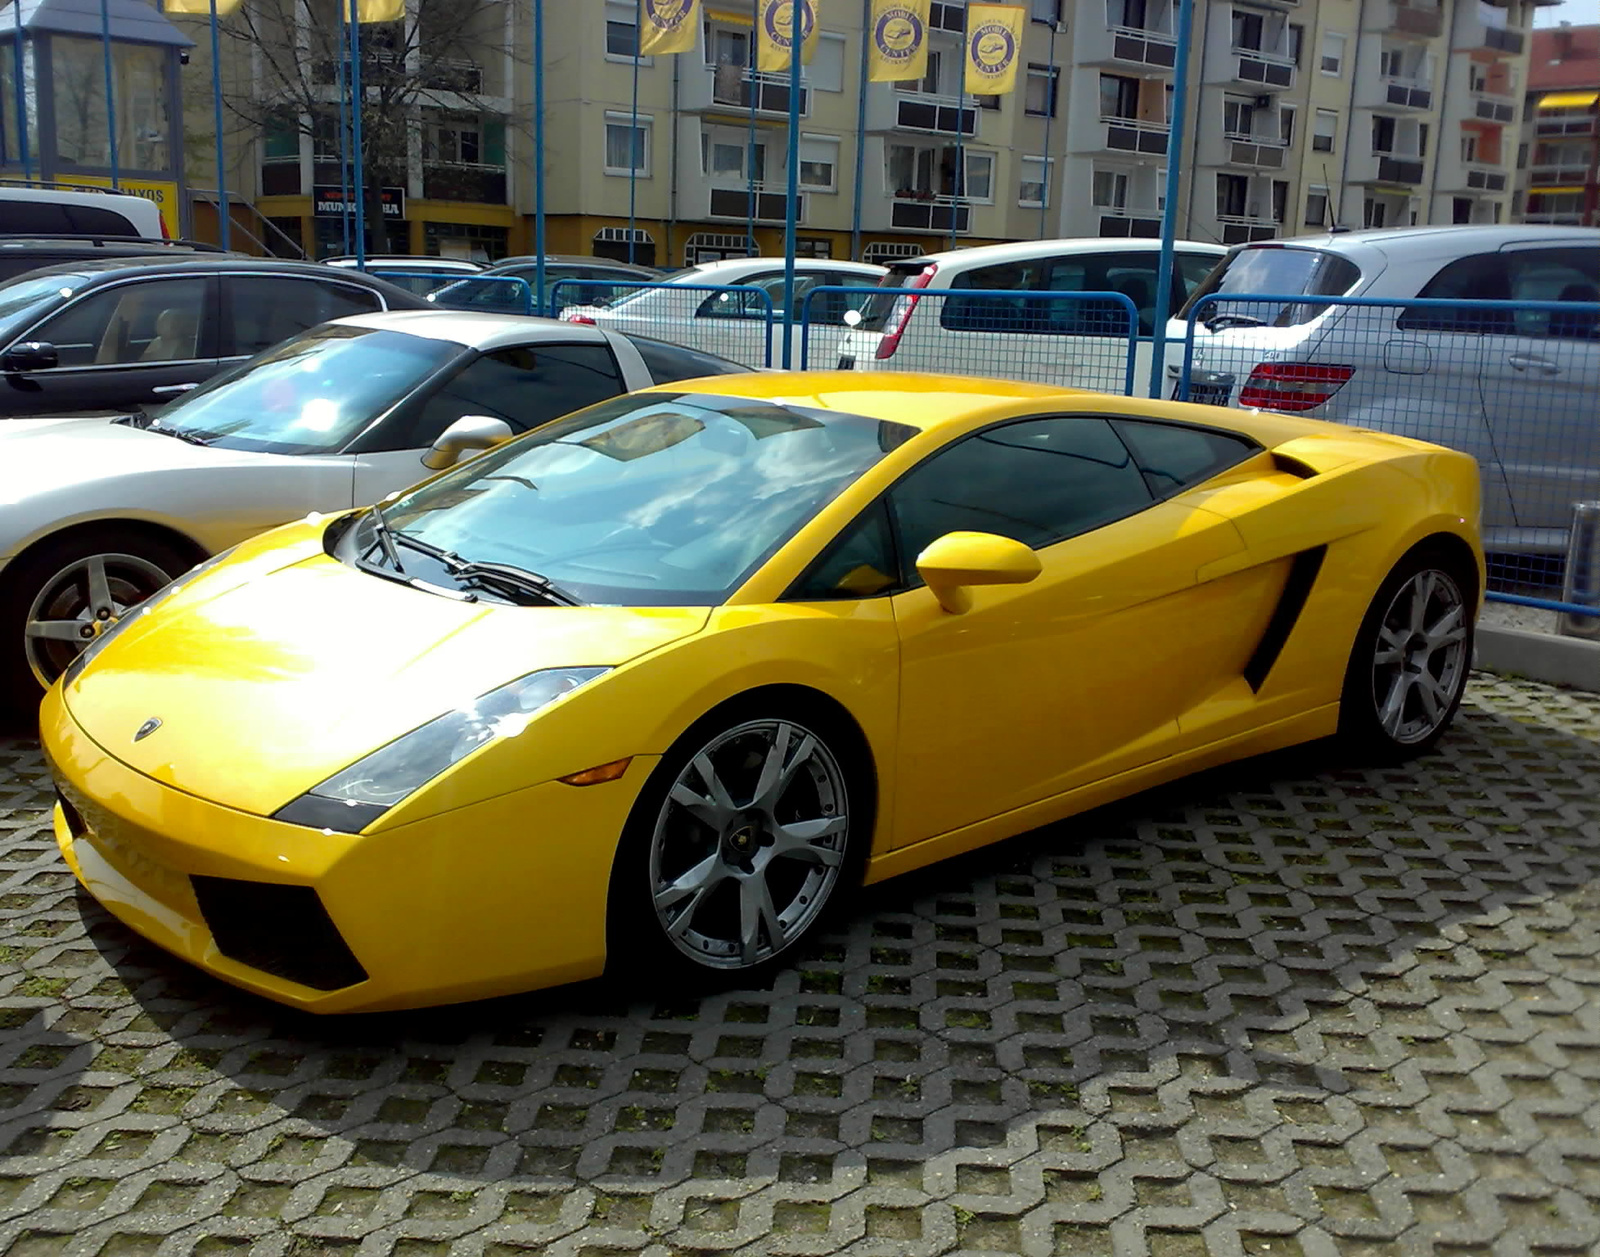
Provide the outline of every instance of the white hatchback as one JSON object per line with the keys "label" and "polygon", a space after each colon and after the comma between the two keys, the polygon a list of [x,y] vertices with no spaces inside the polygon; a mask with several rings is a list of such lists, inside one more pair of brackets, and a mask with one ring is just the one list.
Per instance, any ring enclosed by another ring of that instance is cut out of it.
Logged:
{"label": "white hatchback", "polygon": [[[1028,380],[1119,393],[1125,392],[1128,349],[1127,307],[1117,300],[1050,299],[1046,293],[1116,293],[1129,298],[1139,323],[1134,369],[1134,395],[1148,395],[1152,333],[1155,325],[1160,245],[1156,240],[1088,238],[991,245],[938,253],[893,263],[857,324],[838,341],[839,369],[935,371]],[[1169,314],[1176,311],[1228,251],[1220,246],[1184,241],[1177,243]],[[954,289],[975,290],[971,296],[949,293]]]}
{"label": "white hatchback", "polygon": [[[721,260],[670,274],[661,284],[641,288],[604,307],[586,304],[583,285],[559,285],[556,297],[577,303],[562,309],[563,321],[593,324],[609,330],[651,336],[756,367],[782,365],[785,269],[783,258],[755,257]],[[826,259],[798,258],[795,263],[796,314],[791,342],[793,367],[832,365],[817,358],[828,357],[833,346],[832,329],[844,325],[846,315],[861,306],[886,271],[882,266]],[[813,330],[808,338],[811,362],[803,361],[800,319],[804,311]],[[806,296],[815,288],[841,286],[861,288],[861,294],[823,293],[813,300]]]}

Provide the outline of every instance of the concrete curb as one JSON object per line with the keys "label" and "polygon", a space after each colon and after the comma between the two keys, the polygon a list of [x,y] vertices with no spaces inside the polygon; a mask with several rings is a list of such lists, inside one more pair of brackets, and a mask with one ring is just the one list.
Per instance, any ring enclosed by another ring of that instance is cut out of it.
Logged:
{"label": "concrete curb", "polygon": [[1600,642],[1559,635],[1480,625],[1476,635],[1476,667],[1485,671],[1509,673],[1532,680],[1600,693]]}

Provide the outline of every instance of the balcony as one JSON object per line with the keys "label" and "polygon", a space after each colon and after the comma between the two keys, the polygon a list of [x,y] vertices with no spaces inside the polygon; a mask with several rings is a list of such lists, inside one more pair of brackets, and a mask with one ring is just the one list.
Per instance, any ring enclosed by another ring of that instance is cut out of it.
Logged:
{"label": "balcony", "polygon": [[1585,226],[1584,215],[1580,212],[1527,212],[1522,215],[1522,222],[1533,225],[1581,226]]}
{"label": "balcony", "polygon": [[1378,6],[1373,28],[1384,32],[1421,38],[1434,38],[1443,34],[1444,26],[1442,9],[1438,4],[1408,3],[1404,0],[1389,0],[1389,3]]}
{"label": "balcony", "polygon": [[1509,181],[1506,172],[1498,165],[1476,162],[1463,163],[1466,189],[1472,191],[1483,191],[1493,193],[1502,193],[1506,191]]}
{"label": "balcony", "polygon": [[869,92],[867,131],[906,131],[930,134],[972,137],[977,135],[979,111],[969,96],[964,103],[959,97],[928,93],[890,90],[892,85],[883,85],[882,89]]}
{"label": "balcony", "polygon": [[1217,220],[1221,230],[1223,244],[1232,245],[1276,238],[1280,225],[1276,220],[1250,215],[1230,215],[1218,213]]}
{"label": "balcony", "polygon": [[1201,134],[1197,157],[1200,165],[1215,167],[1247,167],[1253,170],[1274,171],[1283,169],[1286,159],[1287,147],[1278,134],[1209,131]]}
{"label": "balcony", "polygon": [[1596,134],[1597,117],[1591,114],[1587,116],[1569,117],[1539,117],[1535,123],[1535,135],[1541,138],[1568,136],[1584,137]]}
{"label": "balcony", "polygon": [[424,63],[418,71],[417,82],[421,88],[432,91],[440,91],[471,95],[482,95],[485,90],[484,66],[473,61],[441,59]]}
{"label": "balcony", "polygon": [[1365,158],[1358,161],[1353,182],[1369,184],[1402,185],[1414,187],[1424,183],[1425,164],[1420,155],[1400,154],[1385,152],[1372,152]]}
{"label": "balcony", "polygon": [[1164,122],[1158,123],[1132,118],[1103,116],[1100,121],[1100,131],[1098,149],[1124,153],[1165,156],[1170,136],[1170,125]]}
{"label": "balcony", "polygon": [[1421,110],[1425,111],[1431,109],[1432,97],[1431,86],[1422,80],[1395,76],[1383,76],[1382,81],[1382,104],[1386,106]]}
{"label": "balcony", "polygon": [[1152,208],[1141,211],[1136,209],[1097,207],[1099,212],[1099,236],[1110,238],[1160,238],[1162,221],[1159,210]]}
{"label": "balcony", "polygon": [[1075,51],[1078,64],[1099,66],[1126,71],[1130,67],[1142,71],[1174,69],[1177,57],[1176,41],[1172,33],[1150,29],[1117,25],[1104,25],[1081,17],[1076,36]]}
{"label": "balcony", "polygon": [[1456,18],[1453,45],[1454,51],[1479,51],[1514,56],[1522,54],[1526,41],[1526,32],[1508,25],[1503,10],[1480,0],[1475,9],[1464,2]]}
{"label": "balcony", "polygon": [[1528,172],[1528,180],[1530,188],[1581,184],[1588,181],[1590,169],[1588,164],[1569,161],[1560,163],[1548,163],[1530,166]]}
{"label": "balcony", "polygon": [[949,232],[952,228],[959,233],[970,231],[971,207],[964,199],[942,194],[915,191],[908,193],[896,193],[891,201],[889,227],[900,230]]}
{"label": "balcony", "polygon": [[507,201],[507,178],[505,168],[478,164],[435,162],[423,163],[423,195],[424,199],[504,205]]}
{"label": "balcony", "polygon": [[[739,65],[686,67],[682,84],[681,108],[683,112],[749,112],[753,100],[757,114],[787,116],[789,108],[789,77],[787,73],[769,74],[751,70]],[[809,115],[809,89],[802,85],[799,104],[802,116]]]}
{"label": "balcony", "polygon": [[1485,87],[1471,87],[1470,94],[1473,104],[1472,116],[1479,120],[1502,124],[1513,123],[1515,116],[1515,100],[1513,96],[1492,91]]}
{"label": "balcony", "polygon": [[[737,186],[708,188],[706,216],[713,219],[748,220],[751,212],[750,186],[742,184]],[[755,185],[754,214],[755,222],[780,223],[786,221],[787,197],[785,189],[759,181]],[[806,198],[803,194],[797,198],[797,221],[804,223]]]}
{"label": "balcony", "polygon": [[1254,86],[1280,90],[1292,87],[1296,76],[1296,65],[1290,57],[1258,50],[1233,47],[1229,57],[1233,82]]}

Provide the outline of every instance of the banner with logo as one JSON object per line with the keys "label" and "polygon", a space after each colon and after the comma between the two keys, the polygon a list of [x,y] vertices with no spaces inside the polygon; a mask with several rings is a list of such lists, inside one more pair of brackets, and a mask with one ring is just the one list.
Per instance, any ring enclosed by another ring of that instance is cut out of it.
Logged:
{"label": "banner with logo", "polygon": [[926,76],[928,55],[927,38],[930,0],[873,0],[869,33],[869,82],[888,82],[920,79]]}
{"label": "banner with logo", "polygon": [[[211,0],[166,0],[163,11],[168,14],[176,14],[209,17],[212,11]],[[228,16],[239,9],[243,0],[217,0],[216,12],[219,17]]]}
{"label": "banner with logo", "polygon": [[[389,22],[402,20],[405,15],[405,0],[356,0],[357,21],[362,24]],[[349,19],[349,0],[339,0],[342,18],[346,23]]]}
{"label": "banner with logo", "polygon": [[791,27],[797,7],[802,30],[800,34],[802,63],[809,64],[814,53],[817,39],[817,0],[758,0],[758,55],[757,68],[764,73],[789,70],[794,37]]}
{"label": "banner with logo", "polygon": [[642,0],[641,8],[642,24],[640,35],[640,50],[642,55],[673,54],[692,51],[696,44],[698,0]]}
{"label": "banner with logo", "polygon": [[1022,34],[1028,11],[1021,5],[985,3],[970,3],[967,9],[966,57],[964,91],[973,95],[1000,95],[1014,91]]}

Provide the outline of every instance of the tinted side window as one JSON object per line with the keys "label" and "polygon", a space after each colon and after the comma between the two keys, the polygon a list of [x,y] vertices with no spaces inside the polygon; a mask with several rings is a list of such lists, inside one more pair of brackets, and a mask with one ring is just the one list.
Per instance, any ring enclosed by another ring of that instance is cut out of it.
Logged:
{"label": "tinted side window", "polygon": [[1112,425],[1132,453],[1150,491],[1159,499],[1183,488],[1198,484],[1243,461],[1258,451],[1259,447],[1249,440],[1205,430],[1151,422],[1115,420]]}
{"label": "tinted side window", "polygon": [[639,352],[655,383],[667,383],[707,376],[746,372],[748,368],[728,360],[647,337],[627,336],[628,340]]}
{"label": "tinted side window", "polygon": [[307,277],[258,275],[223,277],[225,338],[221,356],[251,356],[328,320],[382,309],[381,300],[373,291],[355,286]]}
{"label": "tinted side window", "polygon": [[203,322],[208,282],[204,277],[163,279],[120,285],[89,294],[44,323],[31,337],[55,345],[61,367],[146,361],[183,361],[209,356]]}
{"label": "tinted side window", "polygon": [[[1426,284],[1418,295],[1422,298],[1470,302],[1509,300],[1512,296],[1505,255],[1489,252],[1458,259],[1447,264]],[[1432,307],[1410,306],[1397,318],[1397,326],[1405,330],[1474,334],[1510,334],[1513,327],[1511,311],[1504,309],[1486,310],[1469,305]]]}
{"label": "tinted side window", "polygon": [[421,408],[412,438],[400,448],[419,448],[430,443],[451,423],[465,415],[484,415],[504,420],[519,432],[625,392],[611,350],[603,345],[543,345],[506,349],[478,357],[437,389]]}
{"label": "tinted side window", "polygon": [[1107,421],[1071,417],[1023,421],[998,427],[965,439],[910,471],[889,494],[907,567],[927,546],[948,532],[962,530],[996,533],[1038,548],[1144,509],[1152,503],[1152,495],[1128,451]]}
{"label": "tinted side window", "polygon": [[73,231],[81,234],[99,236],[104,235],[137,236],[141,234],[135,226],[126,216],[111,209],[95,206],[70,205],[65,207]]}
{"label": "tinted side window", "polygon": [[[1508,252],[1512,299],[1517,301],[1566,303],[1591,305],[1600,301],[1600,251],[1593,248],[1539,248]],[[1594,340],[1600,338],[1600,322],[1595,311],[1574,308],[1569,310],[1514,310],[1517,335],[1551,337]]]}
{"label": "tinted side window", "polygon": [[786,594],[786,600],[821,601],[872,597],[890,590],[897,584],[897,566],[886,503],[880,500],[844,530],[836,540]]}
{"label": "tinted side window", "polygon": [[[697,312],[699,317],[718,318],[766,318],[769,308],[775,312],[782,304],[783,272],[767,272],[750,276],[739,282],[740,287],[708,294],[701,302]],[[798,290],[800,281],[798,275],[796,285]]]}
{"label": "tinted side window", "polygon": [[0,200],[0,232],[16,234],[126,236],[138,236],[140,231],[124,216],[113,209],[46,201]]}

